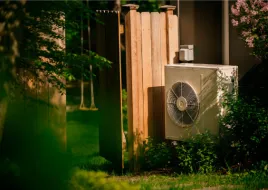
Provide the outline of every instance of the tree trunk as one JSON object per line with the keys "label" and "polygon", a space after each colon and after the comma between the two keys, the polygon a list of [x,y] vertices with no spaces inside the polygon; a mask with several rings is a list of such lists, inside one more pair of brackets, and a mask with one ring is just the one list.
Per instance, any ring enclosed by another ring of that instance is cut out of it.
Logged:
{"label": "tree trunk", "polygon": [[[91,103],[90,110],[95,111],[97,111],[98,110],[95,105],[94,92],[93,74],[93,69],[91,63],[90,66],[90,85],[91,99]],[[91,51],[91,47],[90,32],[90,17],[88,17],[87,21],[88,37],[88,51]],[[89,0],[87,0],[87,6],[89,9]]]}
{"label": "tree trunk", "polygon": [[121,4],[120,0],[115,0],[114,4],[114,8],[112,8],[116,11],[120,11],[121,9]]}
{"label": "tree trunk", "polygon": [[[82,65],[81,81],[81,97],[80,108],[78,109],[82,110],[86,110],[89,108],[86,108],[84,101],[84,85],[83,72],[84,70],[82,69],[84,69]],[[83,53],[83,40],[84,42],[83,33],[83,16],[81,12],[81,26],[80,24],[81,30],[81,56]]]}

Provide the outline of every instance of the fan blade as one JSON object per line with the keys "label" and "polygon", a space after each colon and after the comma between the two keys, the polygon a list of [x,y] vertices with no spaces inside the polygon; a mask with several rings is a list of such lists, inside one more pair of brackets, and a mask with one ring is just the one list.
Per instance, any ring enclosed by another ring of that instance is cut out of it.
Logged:
{"label": "fan blade", "polygon": [[167,106],[167,110],[169,114],[169,115],[174,122],[178,124],[180,124],[182,121],[182,112],[177,109],[176,105],[172,104],[168,104]]}
{"label": "fan blade", "polygon": [[186,109],[187,116],[188,115],[193,123],[194,119],[191,117],[191,113],[190,115]]}
{"label": "fan blade", "polygon": [[190,105],[197,105],[198,101],[198,100],[195,93],[192,91],[188,96],[186,99],[187,100],[187,104]]}
{"label": "fan blade", "polygon": [[198,114],[199,110],[199,105],[198,104],[194,106],[188,106],[186,110],[186,111],[193,120],[193,122],[196,118]]}
{"label": "fan blade", "polygon": [[174,93],[177,97],[177,98],[181,96],[181,90],[182,86],[181,88],[182,83],[180,82],[176,83],[172,86],[172,89]]}
{"label": "fan blade", "polygon": [[183,83],[182,86],[182,95],[185,99],[186,98],[190,95],[188,94],[194,93],[194,92],[191,86],[185,83]]}
{"label": "fan blade", "polygon": [[176,104],[177,98],[175,94],[172,90],[172,89],[168,91],[167,98],[167,103],[170,104]]}
{"label": "fan blade", "polygon": [[182,112],[184,113],[183,116],[183,124],[188,125],[192,124],[194,120],[193,120],[189,114],[185,111],[186,112]]}

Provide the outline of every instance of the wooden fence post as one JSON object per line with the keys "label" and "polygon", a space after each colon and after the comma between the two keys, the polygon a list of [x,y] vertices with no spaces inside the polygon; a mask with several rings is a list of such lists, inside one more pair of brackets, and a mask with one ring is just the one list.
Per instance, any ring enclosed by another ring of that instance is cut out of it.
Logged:
{"label": "wooden fence post", "polygon": [[177,63],[178,63],[179,59],[178,58],[179,46],[179,42],[178,23],[178,19],[177,15],[173,15],[173,11],[175,10],[176,6],[169,5],[165,5],[160,7],[161,10],[166,13],[167,40],[168,64]]}
{"label": "wooden fence post", "polygon": [[143,95],[142,76],[141,41],[141,17],[137,10],[139,6],[132,4],[128,4],[123,6],[127,11],[125,19],[125,23],[126,47],[126,64],[127,84],[128,106],[128,125],[129,147],[128,145],[129,157],[130,169],[134,171],[139,171],[140,167],[139,161],[143,138]]}

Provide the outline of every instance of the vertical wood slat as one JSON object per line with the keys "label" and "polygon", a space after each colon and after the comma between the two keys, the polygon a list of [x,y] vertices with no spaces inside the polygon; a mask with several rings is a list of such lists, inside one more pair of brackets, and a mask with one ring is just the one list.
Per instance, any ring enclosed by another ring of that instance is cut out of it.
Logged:
{"label": "vertical wood slat", "polygon": [[161,87],[162,89],[161,78],[162,69],[161,60],[161,43],[160,38],[161,40],[160,31],[160,23],[159,25],[160,18],[160,14],[157,12],[152,12],[151,15],[151,40],[152,38],[151,44],[152,50],[151,54],[152,58],[152,79],[153,83],[151,92],[153,97],[153,135],[156,140],[157,140],[161,137],[161,133],[162,121],[162,112],[163,114],[161,100],[162,102],[161,95]]}
{"label": "vertical wood slat", "polygon": [[[167,39],[168,35],[167,30],[167,14],[163,12],[161,12],[160,15],[160,36],[161,54],[161,102],[161,111],[165,112],[165,103],[164,105],[165,99],[165,66],[168,62],[167,47]],[[161,132],[161,138],[164,139],[165,135],[165,118],[163,113],[162,115],[161,122],[160,134]]]}
{"label": "vertical wood slat", "polygon": [[136,23],[135,17],[136,15],[136,10],[130,10],[127,14],[125,20],[126,24],[126,66],[127,72],[126,70],[127,80],[127,91],[128,99],[127,97],[128,117],[128,128],[129,144],[128,148],[129,154],[129,161],[130,169],[133,170],[135,169],[134,163],[136,148],[136,146],[134,142],[135,136],[134,126],[137,126],[137,122],[136,118],[137,114],[137,108],[135,104],[135,100],[137,102],[136,98],[137,96],[135,92],[136,85],[135,78],[135,68],[132,63],[137,61],[136,60],[136,47],[134,43],[134,39],[136,39],[135,29]]}
{"label": "vertical wood slat", "polygon": [[142,34],[141,38],[142,54],[142,67],[143,82],[142,80],[143,86],[143,113],[144,130],[143,128],[144,134],[144,139],[148,138],[148,133],[152,128],[152,108],[150,107],[152,104],[152,94],[148,93],[148,89],[153,86],[152,85],[152,78],[151,51],[151,16],[149,12],[142,12],[141,15],[141,28]]}
{"label": "vertical wood slat", "polygon": [[129,10],[126,16],[126,38],[127,74],[127,81],[128,103],[128,121],[129,143],[129,153],[130,169],[135,170],[139,170],[140,166],[138,161],[140,156],[140,149],[143,138],[142,134],[143,132],[143,91],[142,78],[143,76],[142,71],[141,34],[141,18],[140,14],[136,11],[138,7],[137,5],[125,5]]}
{"label": "vertical wood slat", "polygon": [[169,15],[168,18],[168,35],[169,55],[169,64],[176,63],[178,63],[179,59],[178,58],[179,47],[178,40],[178,19],[177,15]]}
{"label": "vertical wood slat", "polygon": [[[143,84],[142,61],[142,55],[141,36],[141,14],[138,12],[136,12],[136,25],[137,37],[136,41],[137,49],[137,67],[137,82],[138,110],[138,114],[137,118],[138,120],[138,125],[136,129],[136,137],[137,142],[136,143],[138,147],[137,154],[136,153],[137,160],[138,160],[140,156],[142,143],[144,138],[144,134],[143,125],[144,124],[143,119],[143,113],[144,115],[143,108],[143,103],[144,105],[143,98]],[[138,161],[136,166],[139,168],[139,163]]]}
{"label": "vertical wood slat", "polygon": [[131,17],[133,14],[131,15],[131,12],[128,12],[125,17],[125,24],[126,52],[126,70],[127,90],[127,97],[128,117],[128,143],[129,161],[130,169],[132,170],[134,169],[133,164],[134,147],[133,142],[133,116],[132,97],[132,76],[131,59],[132,61],[131,54],[131,50],[132,52],[131,45]]}

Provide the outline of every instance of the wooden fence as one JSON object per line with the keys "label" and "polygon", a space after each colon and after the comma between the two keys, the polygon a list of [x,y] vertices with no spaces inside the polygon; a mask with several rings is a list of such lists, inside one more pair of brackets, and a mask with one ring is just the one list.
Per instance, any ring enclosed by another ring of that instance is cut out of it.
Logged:
{"label": "wooden fence", "polygon": [[105,68],[100,71],[99,80],[100,80],[99,87],[99,96],[100,102],[99,109],[101,117],[99,125],[99,143],[100,155],[104,157],[113,163],[115,169],[120,172],[124,166],[123,163],[122,132],[123,132],[122,111],[122,96],[121,63],[120,38],[120,12],[116,11],[110,11],[105,10],[101,11],[97,11],[97,17],[100,22],[97,23],[96,30],[97,35],[96,44],[96,52],[100,55],[106,58],[112,62],[112,68]]}
{"label": "wooden fence", "polygon": [[126,52],[127,76],[128,113],[129,152],[129,156],[130,166],[132,170],[137,170],[140,168],[139,164],[140,152],[142,145],[146,138],[151,137],[157,140],[164,139],[164,124],[165,126],[164,117],[164,87],[165,83],[164,78],[164,65],[178,62],[179,41],[178,38],[178,17],[172,13],[176,6],[161,6],[162,12],[158,13],[159,12],[137,12],[138,6],[132,4],[123,6],[127,11],[125,19]]}
{"label": "wooden fence", "polygon": [[[178,62],[178,51],[179,47],[178,32],[178,17],[172,13],[176,6],[161,6],[162,12],[137,12],[138,6],[130,4],[124,5],[125,13],[125,30],[126,64],[128,107],[128,147],[130,167],[131,170],[139,170],[139,165],[140,151],[143,143],[149,136],[158,140],[164,139],[164,65],[172,63]],[[99,135],[100,141],[100,155],[113,162],[113,163],[118,170],[123,168],[122,131],[122,83],[120,37],[120,12],[114,11],[97,11],[98,18],[102,23],[97,24],[96,52],[113,62],[112,68],[105,69],[100,72],[100,91],[99,93],[101,101],[100,109],[101,115],[100,131]]]}

